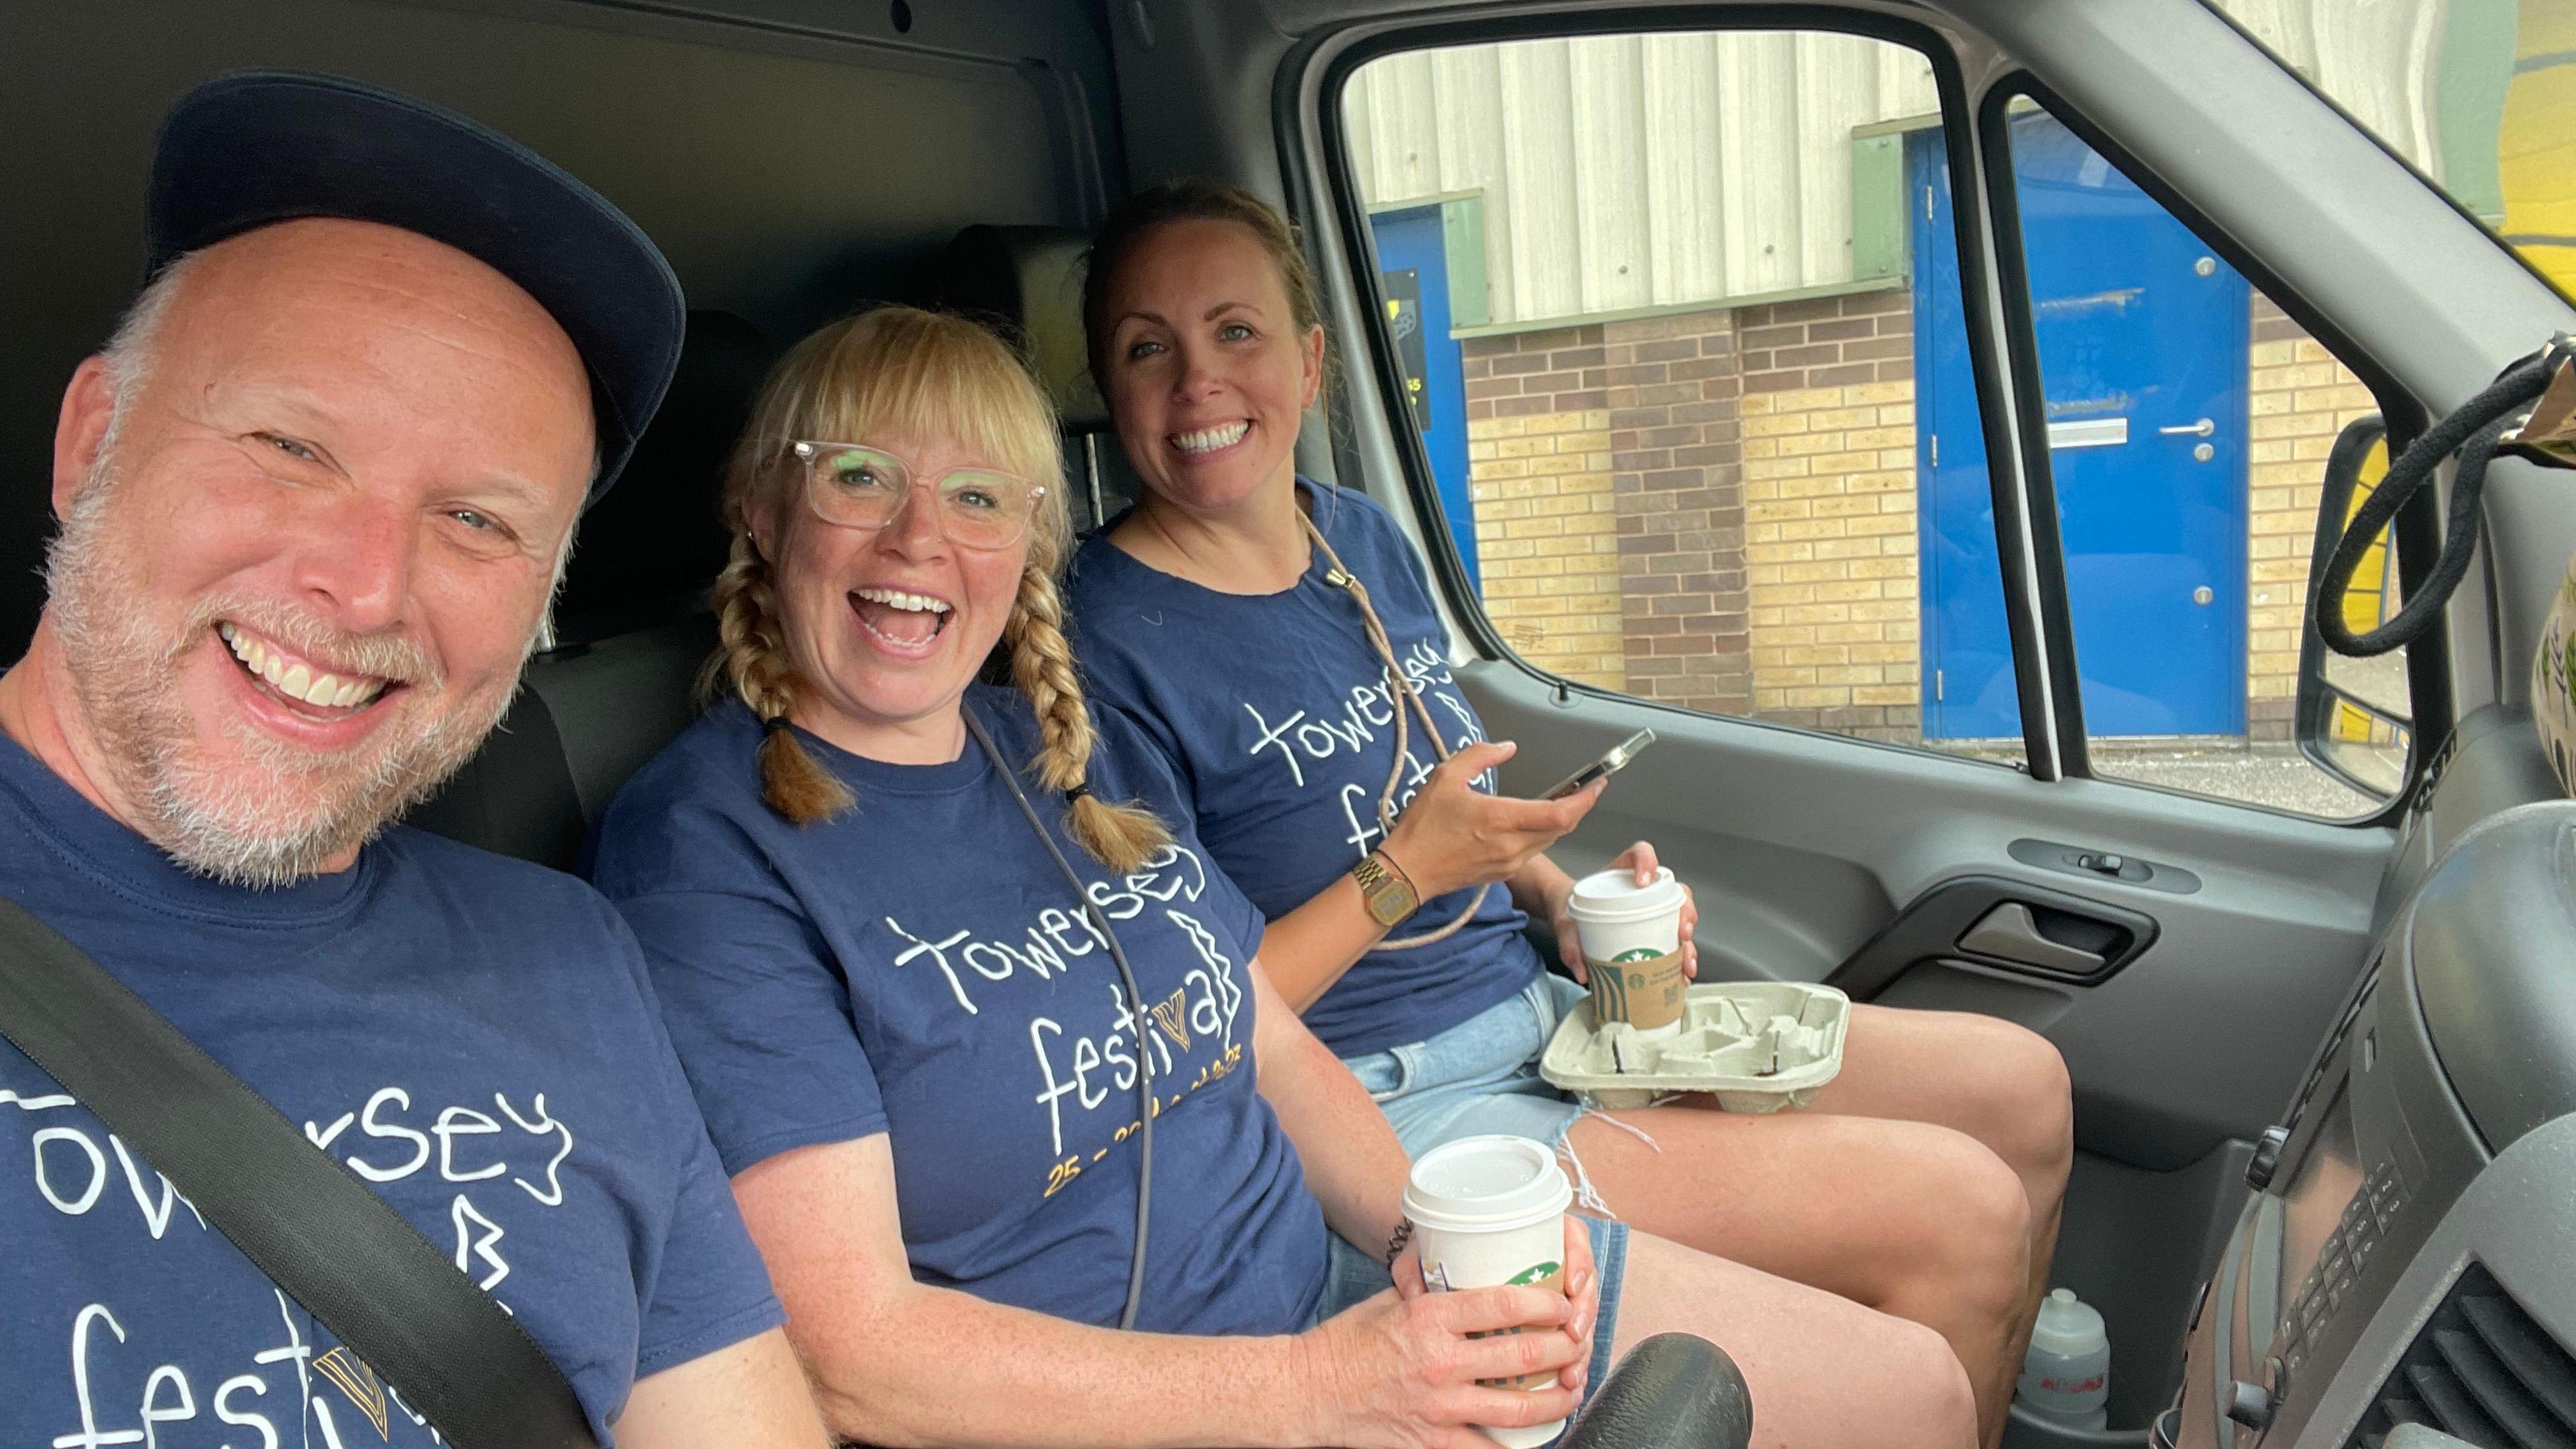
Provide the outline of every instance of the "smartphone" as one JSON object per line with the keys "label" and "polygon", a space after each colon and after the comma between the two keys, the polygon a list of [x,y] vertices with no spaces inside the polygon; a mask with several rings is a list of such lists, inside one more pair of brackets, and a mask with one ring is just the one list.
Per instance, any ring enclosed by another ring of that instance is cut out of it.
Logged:
{"label": "smartphone", "polygon": [[1586,765],[1548,790],[1542,798],[1550,800],[1562,799],[1582,789],[1596,780],[1605,778],[1622,768],[1656,740],[1656,733],[1650,728],[1640,730],[1596,760]]}

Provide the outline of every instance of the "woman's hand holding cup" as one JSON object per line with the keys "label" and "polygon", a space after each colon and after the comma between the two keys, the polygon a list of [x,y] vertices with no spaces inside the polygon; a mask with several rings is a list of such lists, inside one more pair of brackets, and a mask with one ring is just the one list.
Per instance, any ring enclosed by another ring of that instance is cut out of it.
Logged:
{"label": "woman's hand holding cup", "polygon": [[[1558,944],[1561,958],[1578,984],[1589,985],[1589,972],[1580,942],[1580,927],[1570,907],[1577,880],[1569,875],[1550,892],[1548,903],[1551,930]],[[1660,865],[1652,843],[1639,841],[1611,861],[1605,870],[1629,870],[1640,889],[1653,885]],[[1695,933],[1698,919],[1694,897],[1688,884],[1682,884],[1683,903],[1678,926],[1678,947],[1684,958],[1685,978],[1696,980],[1698,966]]]}
{"label": "woman's hand holding cup", "polygon": [[1402,812],[1384,847],[1424,900],[1464,888],[1508,879],[1579,823],[1596,803],[1607,781],[1598,781],[1560,800],[1527,800],[1488,794],[1473,787],[1475,778],[1511,759],[1517,747],[1508,741],[1468,744],[1435,768]]}
{"label": "woman's hand holding cup", "polygon": [[[1588,1374],[1592,1331],[1598,1319],[1600,1289],[1591,1247],[1590,1231],[1584,1220],[1568,1212],[1563,1218],[1565,1293],[1574,1310],[1564,1327],[1582,1354],[1559,1375],[1562,1386],[1581,1394]],[[1424,1278],[1418,1247],[1408,1247],[1391,1267],[1397,1293],[1408,1300],[1429,1291]]]}
{"label": "woman's hand holding cup", "polygon": [[[1440,1293],[1425,1293],[1417,1259],[1399,1259],[1398,1288],[1378,1295],[1307,1332],[1298,1340],[1320,1422],[1311,1441],[1371,1449],[1494,1449],[1474,1425],[1516,1427],[1554,1423],[1575,1411],[1588,1365],[1590,1321],[1598,1309],[1550,1289],[1509,1285]],[[1478,1382],[1551,1373],[1558,1381],[1538,1390],[1489,1387]]]}

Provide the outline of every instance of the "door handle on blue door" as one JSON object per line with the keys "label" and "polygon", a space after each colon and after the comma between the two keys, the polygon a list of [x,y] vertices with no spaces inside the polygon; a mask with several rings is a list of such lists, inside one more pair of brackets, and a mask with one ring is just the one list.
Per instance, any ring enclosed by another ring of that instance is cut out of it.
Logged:
{"label": "door handle on blue door", "polygon": [[2214,420],[2208,417],[2203,417],[2193,424],[2158,427],[2159,435],[2172,436],[2196,436],[2205,438],[2213,435],[2216,430]]}

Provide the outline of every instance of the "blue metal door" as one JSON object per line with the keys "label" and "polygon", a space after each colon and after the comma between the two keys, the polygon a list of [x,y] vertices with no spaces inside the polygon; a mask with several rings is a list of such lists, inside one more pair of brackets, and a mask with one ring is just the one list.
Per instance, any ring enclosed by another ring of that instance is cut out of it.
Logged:
{"label": "blue metal door", "polygon": [[1407,401],[1421,434],[1437,485],[1440,500],[1471,585],[1482,590],[1470,483],[1461,349],[1454,338],[1441,206],[1435,204],[1372,214],[1371,221],[1381,272],[1381,289],[1407,387]]}
{"label": "blue metal door", "polygon": [[1951,229],[1950,180],[1938,130],[1908,137],[1907,168],[1913,225],[1913,295],[1916,359],[1918,517],[1920,536],[1923,733],[1929,738],[2018,737],[2021,731],[2013,658],[2004,609],[1993,500],[1966,334],[1955,237]]}
{"label": "blue metal door", "polygon": [[[2240,735],[2245,727],[2248,285],[2160,206],[2054,119],[2035,111],[2012,119],[2012,147],[2070,608],[2088,735]],[[2008,670],[1993,689],[1994,658],[2008,652],[2001,607],[1967,607],[1998,581],[1985,455],[1958,325],[1958,276],[1944,156],[1931,137],[1909,153],[1916,221],[1918,292],[1918,372],[1934,395],[1919,404],[1926,420],[1922,453],[1932,503],[1923,508],[1927,735],[1955,737],[2019,733]]]}

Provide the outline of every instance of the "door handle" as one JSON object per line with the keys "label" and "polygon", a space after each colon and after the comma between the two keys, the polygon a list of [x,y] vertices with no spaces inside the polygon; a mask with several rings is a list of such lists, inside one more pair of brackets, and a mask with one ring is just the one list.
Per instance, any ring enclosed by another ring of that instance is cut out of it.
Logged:
{"label": "door handle", "polygon": [[2208,417],[2203,417],[2193,424],[2166,426],[2157,428],[2159,435],[2172,436],[2196,436],[2206,438],[2212,436],[2216,430],[2214,420]]}
{"label": "door handle", "polygon": [[2085,976],[2101,971],[2107,962],[2101,955],[2052,940],[2042,934],[2028,906],[2020,902],[2008,901],[1997,905],[1958,939],[1960,949],[2045,970]]}

